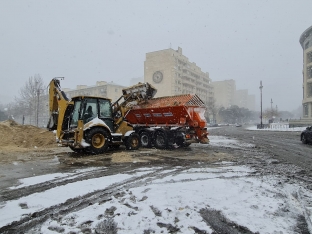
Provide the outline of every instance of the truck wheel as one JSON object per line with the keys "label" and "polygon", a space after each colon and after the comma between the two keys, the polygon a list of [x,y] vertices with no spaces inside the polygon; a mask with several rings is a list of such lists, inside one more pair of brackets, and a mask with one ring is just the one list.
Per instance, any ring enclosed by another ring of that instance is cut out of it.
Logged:
{"label": "truck wheel", "polygon": [[149,133],[145,131],[144,131],[140,134],[140,138],[141,146],[146,148],[150,148],[151,146],[151,138]]}
{"label": "truck wheel", "polygon": [[156,148],[161,149],[165,149],[167,146],[167,136],[165,132],[160,131],[156,131],[155,136],[154,144]]}
{"label": "truck wheel", "polygon": [[139,149],[140,145],[140,138],[138,134],[136,133],[132,133],[127,139],[125,143],[127,151],[128,150],[135,150]]}
{"label": "truck wheel", "polygon": [[103,153],[107,151],[109,144],[109,140],[108,142],[109,136],[109,134],[105,129],[96,127],[92,129],[87,133],[86,142],[90,144],[90,145],[87,149],[87,151],[90,151],[90,153],[99,154]]}

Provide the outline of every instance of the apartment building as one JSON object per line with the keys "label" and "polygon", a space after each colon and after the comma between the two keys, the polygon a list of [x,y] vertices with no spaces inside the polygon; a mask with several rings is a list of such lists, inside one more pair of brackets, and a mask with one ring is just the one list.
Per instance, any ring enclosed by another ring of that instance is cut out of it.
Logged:
{"label": "apartment building", "polygon": [[310,124],[312,123],[312,26],[311,26],[303,32],[301,36],[299,41],[302,47],[303,51],[303,98],[302,102],[303,108],[303,120],[306,120],[307,123]]}
{"label": "apartment building", "polygon": [[211,80],[208,72],[204,72],[194,62],[190,62],[186,56],[182,54],[182,48],[178,47],[178,50],[168,49],[146,53],[146,59],[144,62],[144,82],[147,82],[151,84],[157,89],[157,93],[155,97],[166,96],[170,96],[184,94],[197,94],[206,105],[208,108],[208,113],[214,103],[214,95],[213,88],[211,84]]}

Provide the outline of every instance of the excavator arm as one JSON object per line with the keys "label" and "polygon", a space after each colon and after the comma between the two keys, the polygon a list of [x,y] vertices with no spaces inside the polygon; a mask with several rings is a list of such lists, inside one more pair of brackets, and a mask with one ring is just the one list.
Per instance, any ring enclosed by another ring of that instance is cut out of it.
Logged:
{"label": "excavator arm", "polygon": [[56,130],[56,136],[59,140],[62,129],[62,126],[66,109],[70,101],[67,97],[65,93],[61,90],[60,84],[60,80],[57,78],[53,78],[50,83],[49,86],[49,110],[50,118],[47,127],[50,131]]}

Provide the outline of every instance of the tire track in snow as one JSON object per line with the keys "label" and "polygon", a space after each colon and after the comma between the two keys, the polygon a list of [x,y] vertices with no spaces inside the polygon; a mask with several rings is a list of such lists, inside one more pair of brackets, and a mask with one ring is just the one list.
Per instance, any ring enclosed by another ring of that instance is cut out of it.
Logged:
{"label": "tire track in snow", "polygon": [[[172,166],[169,165],[162,168],[141,176],[131,178],[115,184],[113,184],[101,190],[97,190],[79,197],[71,198],[63,203],[53,206],[44,209],[27,215],[27,216],[20,219],[0,228],[0,233],[15,233],[20,230],[23,230],[24,233],[46,221],[49,217],[50,218],[61,216],[80,210],[89,206],[95,203],[102,203],[110,200],[110,196],[117,196],[122,191],[132,188],[137,187],[145,183],[147,183],[156,179],[160,179],[170,175],[172,175],[189,168],[187,167],[183,167],[176,169],[172,170]],[[165,172],[166,170],[170,170],[169,172]]]}

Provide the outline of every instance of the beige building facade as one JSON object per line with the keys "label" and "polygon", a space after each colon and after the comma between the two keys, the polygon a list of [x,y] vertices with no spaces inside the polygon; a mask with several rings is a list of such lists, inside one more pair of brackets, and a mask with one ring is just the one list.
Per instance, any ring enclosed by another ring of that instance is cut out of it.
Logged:
{"label": "beige building facade", "polygon": [[212,106],[214,102],[214,95],[213,88],[211,84],[211,80],[208,72],[204,72],[194,62],[190,62],[186,56],[182,54],[182,48],[178,47],[178,50],[168,49],[146,53],[146,59],[144,63],[144,82],[147,82],[151,84],[157,89],[157,93],[155,97],[167,96],[171,96],[183,94],[197,94],[207,107]]}
{"label": "beige building facade", "polygon": [[303,108],[303,121],[307,122],[308,125],[312,124],[312,26],[311,26],[302,33],[299,40],[303,50],[303,98],[302,102]]}
{"label": "beige building facade", "polygon": [[217,81],[213,81],[212,84],[214,88],[215,102],[215,103],[217,107],[222,107],[227,108],[233,105],[234,105],[235,94],[236,90],[236,84],[234,80],[232,78],[231,80]]}
{"label": "beige building facade", "polygon": [[252,111],[256,110],[255,109],[255,95],[252,95],[248,94],[248,89],[236,90],[236,84],[235,80],[231,79],[230,80],[218,81],[211,82],[214,88],[215,101],[216,105],[216,106],[220,108],[221,107],[228,108],[232,106],[233,105],[237,105],[237,106],[242,108],[246,108]]}
{"label": "beige building facade", "polygon": [[76,89],[63,89],[64,92],[71,98],[75,96],[83,96],[81,95],[90,96],[95,96],[104,97],[112,99],[112,101],[116,101],[122,94],[122,89],[126,87],[116,84],[112,82],[101,81],[97,81],[95,86],[79,85],[77,85]]}

